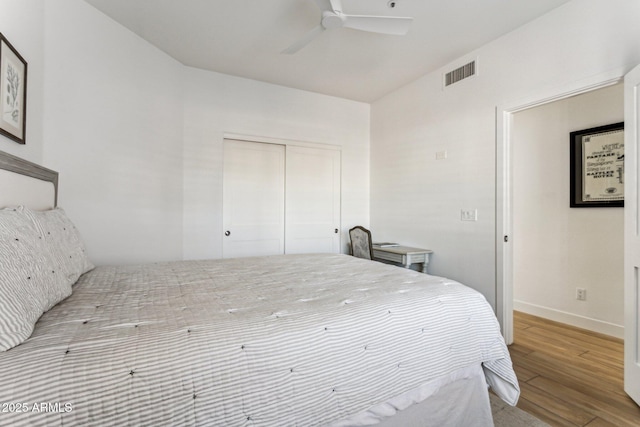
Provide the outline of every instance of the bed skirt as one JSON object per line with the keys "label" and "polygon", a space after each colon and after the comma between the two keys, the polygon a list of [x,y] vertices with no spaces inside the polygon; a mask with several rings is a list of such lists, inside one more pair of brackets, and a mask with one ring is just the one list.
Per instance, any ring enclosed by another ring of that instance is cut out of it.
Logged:
{"label": "bed skirt", "polygon": [[331,424],[331,427],[338,427],[375,425],[381,427],[493,427],[493,421],[486,379],[482,368],[479,364],[459,369],[456,371],[438,378],[410,391],[355,415],[347,419]]}

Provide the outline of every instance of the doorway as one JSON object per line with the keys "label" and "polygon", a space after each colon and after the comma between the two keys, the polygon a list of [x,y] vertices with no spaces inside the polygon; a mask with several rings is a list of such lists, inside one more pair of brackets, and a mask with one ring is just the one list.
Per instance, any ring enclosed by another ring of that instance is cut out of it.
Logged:
{"label": "doorway", "polygon": [[512,230],[512,197],[513,193],[511,184],[512,166],[511,162],[513,115],[522,110],[618,83],[624,79],[625,155],[624,259],[624,313],[625,318],[624,347],[624,390],[636,403],[640,404],[640,339],[639,279],[640,263],[640,213],[638,193],[638,150],[640,146],[640,134],[637,127],[640,121],[640,66],[636,66],[629,71],[612,71],[571,85],[563,92],[554,91],[544,96],[537,95],[531,99],[497,108],[496,127],[497,146],[496,151],[496,296],[497,316],[502,325],[505,341],[509,344],[513,342],[513,245],[509,243]]}
{"label": "doorway", "polygon": [[620,207],[570,208],[570,132],[616,123],[624,122],[624,88],[621,83],[513,113],[512,143],[512,167],[513,207],[512,226],[514,310],[620,338],[624,335],[624,210]]}
{"label": "doorway", "polygon": [[507,344],[511,344],[513,340],[513,226],[512,150],[513,140],[513,124],[514,114],[528,109],[596,90],[620,83],[625,75],[618,70],[600,75],[568,85],[564,88],[543,92],[538,92],[528,98],[498,106],[496,110],[496,258],[496,315],[502,328],[503,335]]}

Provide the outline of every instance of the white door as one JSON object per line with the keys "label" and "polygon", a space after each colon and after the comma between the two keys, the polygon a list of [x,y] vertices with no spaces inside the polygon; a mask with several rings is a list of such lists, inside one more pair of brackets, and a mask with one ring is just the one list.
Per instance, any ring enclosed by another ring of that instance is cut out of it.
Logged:
{"label": "white door", "polygon": [[341,156],[338,150],[303,147],[288,145],[286,155],[286,253],[340,253],[340,202]]}
{"label": "white door", "polygon": [[624,276],[625,286],[625,334],[624,387],[626,392],[636,403],[640,404],[640,246],[640,220],[638,174],[640,137],[637,127],[640,123],[640,65],[625,76],[625,209],[625,244]]}
{"label": "white door", "polygon": [[231,140],[224,140],[223,181],[223,258],[284,254],[284,206],[285,172],[285,147],[281,145]]}

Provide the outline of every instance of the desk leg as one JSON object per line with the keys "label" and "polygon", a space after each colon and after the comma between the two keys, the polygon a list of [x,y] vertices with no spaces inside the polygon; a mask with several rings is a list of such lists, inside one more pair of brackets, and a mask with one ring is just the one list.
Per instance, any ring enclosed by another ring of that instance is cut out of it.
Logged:
{"label": "desk leg", "polygon": [[402,263],[404,267],[405,268],[410,269],[412,263],[411,256],[407,255],[403,255],[402,258]]}
{"label": "desk leg", "polygon": [[427,274],[428,274],[429,254],[425,254],[425,259],[422,266],[422,273]]}

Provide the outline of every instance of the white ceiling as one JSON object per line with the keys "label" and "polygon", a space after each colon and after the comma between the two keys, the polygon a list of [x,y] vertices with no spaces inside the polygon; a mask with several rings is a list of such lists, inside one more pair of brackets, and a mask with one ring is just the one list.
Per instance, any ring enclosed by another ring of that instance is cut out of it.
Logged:
{"label": "white ceiling", "polygon": [[388,0],[343,0],[343,12],[349,14],[407,16],[415,18],[406,36],[383,35],[342,28],[328,30],[293,56],[279,53],[320,23],[320,12],[314,0],[85,0],[185,65],[276,84],[366,102],[370,102],[458,58],[570,0],[396,0],[397,6],[391,10],[387,5]]}

